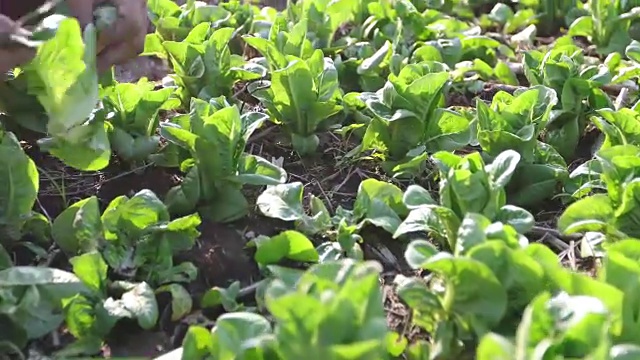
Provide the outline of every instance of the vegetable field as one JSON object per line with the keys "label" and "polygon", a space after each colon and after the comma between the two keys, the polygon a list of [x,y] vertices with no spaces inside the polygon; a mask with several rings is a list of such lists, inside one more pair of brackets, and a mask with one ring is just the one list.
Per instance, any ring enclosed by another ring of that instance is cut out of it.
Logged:
{"label": "vegetable field", "polygon": [[151,28],[141,58],[103,75],[96,70],[96,38],[119,14],[107,5],[96,10],[94,23],[84,29],[59,6],[37,20],[32,31],[13,34],[11,40],[38,49],[34,60],[0,78],[0,359],[73,359],[77,358],[254,360],[359,359],[457,360],[640,359],[640,0],[513,0],[304,0],[273,8],[267,3],[148,0]]}

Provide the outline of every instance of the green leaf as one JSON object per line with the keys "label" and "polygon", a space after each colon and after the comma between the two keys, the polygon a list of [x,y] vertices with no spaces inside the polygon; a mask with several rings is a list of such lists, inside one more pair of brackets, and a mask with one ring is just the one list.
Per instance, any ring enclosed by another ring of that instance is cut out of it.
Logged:
{"label": "green leaf", "polygon": [[511,226],[520,234],[526,234],[532,229],[535,224],[535,219],[531,213],[526,210],[516,206],[510,205],[504,205],[498,212],[496,216],[495,220]]}
{"label": "green leaf", "polygon": [[37,169],[35,164],[23,151],[16,137],[11,133],[3,133],[0,148],[0,160],[3,170],[0,174],[0,220],[3,226],[13,227],[14,226],[18,227],[16,237],[21,237],[20,231],[26,216],[30,214],[34,206],[39,188],[39,178]]}
{"label": "green leaf", "polygon": [[307,262],[318,262],[319,256],[314,247],[313,243],[304,235],[296,231],[286,231],[277,235],[257,243],[257,250],[255,256],[255,260],[262,265],[267,265],[276,263],[285,258],[296,261]]}
{"label": "green leaf", "polygon": [[263,215],[274,218],[280,219],[286,221],[294,221],[302,219],[305,215],[302,202],[303,194],[303,185],[300,181],[292,183],[270,186],[261,194],[257,198],[256,203]]}
{"label": "green leaf", "polygon": [[82,253],[90,252],[98,249],[100,239],[104,238],[103,229],[103,225],[100,216],[99,204],[97,197],[94,196],[81,200],[64,210],[54,221],[52,225],[52,236],[57,245],[70,256]]}
{"label": "green leaf", "polygon": [[489,333],[483,336],[476,350],[476,360],[509,360],[515,358],[515,347],[507,338],[495,333]]}
{"label": "green leaf", "polygon": [[73,271],[84,284],[95,293],[102,296],[106,295],[107,279],[107,273],[108,267],[102,256],[99,252],[90,252],[74,257],[69,260],[73,267]]}
{"label": "green leaf", "polygon": [[366,179],[360,184],[354,206],[354,216],[358,219],[362,219],[384,229],[393,234],[397,229],[401,222],[400,217],[406,214],[407,210],[403,202],[403,193],[398,187],[390,183],[374,179]]}
{"label": "green leaf", "polygon": [[69,18],[61,22],[53,39],[49,40],[39,47],[36,57],[26,66],[25,71],[30,78],[29,83],[33,85],[32,89],[49,115],[48,132],[54,136],[68,139],[73,142],[79,140],[71,137],[71,130],[85,122],[94,109],[99,99],[98,92],[98,77],[96,67],[96,28],[92,25],[87,26],[84,32],[84,39],[77,19]]}
{"label": "green leaf", "polygon": [[155,326],[158,320],[159,313],[158,306],[153,289],[147,284],[147,283],[142,282],[123,294],[121,300],[122,306],[131,313],[132,316],[137,320],[140,327],[147,330]]}
{"label": "green leaf", "polygon": [[506,150],[498,155],[492,162],[491,164],[486,167],[488,173],[489,173],[494,186],[498,188],[503,188],[508,184],[512,174],[513,174],[521,158],[518,152],[511,150]]}
{"label": "green leaf", "polygon": [[507,305],[507,293],[488,266],[472,259],[455,257],[447,253],[440,253],[429,260],[422,268],[439,274],[445,278],[447,286],[444,305],[446,310],[457,314],[473,316],[482,321],[488,326],[495,325],[501,320],[505,313]]}
{"label": "green leaf", "polygon": [[171,321],[177,321],[181,319],[187,315],[192,311],[193,301],[191,296],[183,286],[174,283],[174,284],[163,285],[155,290],[155,293],[168,292],[171,294]]}
{"label": "green leaf", "polygon": [[214,354],[214,344],[212,335],[210,331],[203,327],[194,325],[189,327],[183,341],[183,351],[181,355],[181,359],[201,359]]}
{"label": "green leaf", "polygon": [[408,187],[403,196],[403,203],[409,210],[413,210],[423,205],[437,205],[427,190],[420,186],[412,184]]}
{"label": "green leaf", "polygon": [[407,262],[413,269],[417,269],[422,267],[431,257],[438,253],[438,251],[434,245],[425,240],[415,240],[410,242],[404,254],[405,258]]}
{"label": "green leaf", "polygon": [[79,293],[85,293],[88,289],[84,284],[76,275],[62,270],[50,268],[25,266],[15,266],[1,271],[0,272],[0,288],[5,289],[16,287],[36,287],[44,291],[48,292],[54,302],[63,298],[70,297]]}
{"label": "green leaf", "polygon": [[562,232],[567,234],[585,231],[604,231],[613,218],[614,212],[611,202],[608,196],[604,194],[597,194],[595,195],[581,199],[570,205],[562,214],[558,220],[558,229]]}

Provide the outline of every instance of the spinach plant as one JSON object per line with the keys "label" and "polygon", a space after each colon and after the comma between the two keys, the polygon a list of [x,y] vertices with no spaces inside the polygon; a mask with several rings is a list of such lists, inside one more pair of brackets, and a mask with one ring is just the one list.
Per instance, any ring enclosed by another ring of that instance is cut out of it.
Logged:
{"label": "spinach plant", "polygon": [[[48,246],[46,235],[49,225],[48,219],[33,210],[36,201],[39,188],[39,175],[35,163],[24,152],[19,142],[13,133],[1,130],[0,143],[0,164],[3,170],[0,174],[0,182],[1,186],[0,197],[0,270],[10,267],[12,263],[11,254],[20,246],[25,246],[40,253],[47,253],[43,248]],[[31,239],[24,237],[31,234]]]}
{"label": "spinach plant", "polygon": [[244,216],[250,207],[241,190],[244,184],[261,186],[278,184],[286,181],[286,174],[283,169],[258,156],[245,153],[244,148],[250,136],[267,118],[264,114],[253,112],[242,114],[236,106],[230,106],[222,97],[208,102],[198,99],[192,99],[190,115],[180,123],[166,122],[161,124],[161,135],[169,141],[187,150],[191,157],[182,160],[181,169],[187,174],[181,184],[171,189],[165,199],[171,213],[186,214],[198,208],[207,217],[217,221],[231,221]]}
{"label": "spinach plant", "polygon": [[468,214],[478,214],[484,218],[483,223],[499,222],[511,226],[509,232],[522,242],[526,242],[526,238],[519,234],[524,234],[532,228],[535,222],[533,217],[527,210],[511,205],[507,205],[505,188],[511,179],[521,158],[519,154],[512,150],[506,150],[497,156],[490,165],[486,165],[478,152],[463,157],[446,152],[438,152],[432,156],[440,171],[439,205],[425,189],[417,185],[411,185],[404,194],[403,201],[410,212],[394,233],[394,238],[417,232],[428,232],[445,248],[457,254],[466,251],[467,247],[458,242],[467,225],[464,220]]}
{"label": "spinach plant", "polygon": [[239,81],[247,81],[263,78],[266,74],[266,69],[253,62],[247,62],[239,55],[231,54],[229,43],[234,35],[234,28],[223,28],[213,31],[210,23],[203,23],[193,28],[186,39],[180,42],[174,41],[161,41],[148,38],[145,47],[145,54],[169,59],[176,74],[169,75],[170,81],[165,81],[165,86],[177,87],[177,95],[181,100],[184,107],[188,107],[192,98],[198,98],[207,101],[214,97],[225,96],[230,97],[234,84]]}
{"label": "spinach plant", "polygon": [[375,93],[364,93],[360,96],[373,116],[368,125],[362,141],[361,151],[376,150],[376,155],[384,160],[383,169],[392,174],[417,174],[422,170],[428,153],[443,150],[456,150],[468,144],[470,139],[470,121],[459,113],[441,108],[444,104],[446,91],[450,83],[446,65],[434,62],[425,62],[418,64],[410,64],[403,68],[397,76],[392,74],[383,88]]}
{"label": "spinach plant", "polygon": [[198,213],[171,220],[167,206],[148,190],[142,190],[132,197],[120,196],[113,200],[101,216],[97,197],[92,197],[81,200],[63,211],[54,221],[52,227],[52,236],[57,245],[70,256],[99,250],[110,269],[118,275],[130,280],[143,280],[155,287],[165,284],[177,282],[188,282],[194,279],[197,271],[191,263],[187,262],[174,266],[173,259],[176,254],[191,249],[199,235],[197,228],[201,223]]}
{"label": "spinach plant", "polygon": [[173,109],[179,106],[179,101],[172,97],[174,89],[168,88],[154,90],[155,86],[146,79],[142,79],[136,83],[118,83],[103,90],[103,102],[105,107],[110,113],[109,121],[110,127],[109,136],[112,148],[119,157],[126,161],[138,162],[145,160],[159,149],[160,139],[156,132],[159,125],[159,111]]}
{"label": "spinach plant", "polygon": [[247,312],[227,313],[218,318],[216,325],[211,331],[199,326],[192,326],[187,333],[182,348],[177,351],[184,359],[232,359],[236,358],[273,359],[283,359],[303,358],[318,359],[336,358],[357,360],[366,358],[391,359],[386,340],[391,334],[386,325],[381,290],[378,283],[378,277],[381,270],[379,264],[371,262],[357,262],[345,259],[338,262],[329,262],[315,265],[293,279],[274,278],[265,285],[264,302],[274,321],[274,325],[262,315]]}
{"label": "spinach plant", "polygon": [[187,0],[184,5],[178,5],[175,1],[169,0],[148,0],[148,8],[151,22],[155,27],[155,33],[150,36],[161,41],[174,41],[181,42],[187,38],[194,28],[201,24],[206,23],[215,29],[224,26],[225,23],[231,19],[232,14],[221,6],[217,5],[208,4],[202,1]]}
{"label": "spinach plant", "polygon": [[640,16],[640,12],[638,8],[640,5],[637,1],[626,1],[618,0],[612,1],[592,0],[588,2],[589,14],[579,17],[572,22],[569,27],[569,35],[574,36],[583,36],[588,38],[596,47],[596,51],[601,54],[609,54],[615,52],[623,52],[626,46],[630,43],[631,39],[639,36],[636,26],[631,25],[637,23]]}
{"label": "spinach plant", "polygon": [[638,158],[640,150],[637,146],[628,144],[609,147],[596,152],[596,157],[601,171],[600,179],[606,187],[606,193],[597,193],[574,202],[565,210],[558,220],[558,228],[565,233],[573,233],[585,231],[595,231],[604,233],[610,240],[623,239],[627,237],[640,238],[640,232],[637,225],[637,203],[635,195],[640,187],[640,162]]}
{"label": "spinach plant", "polygon": [[526,77],[532,85],[543,85],[555,90],[559,100],[555,104],[553,113],[547,123],[544,135],[544,141],[554,147],[567,161],[571,160],[588,123],[588,119],[594,110],[605,107],[613,107],[608,95],[600,88],[612,81],[613,76],[609,68],[603,64],[590,66],[583,56],[581,47],[573,45],[555,46],[550,52],[530,51],[525,53],[524,60],[524,68]]}
{"label": "spinach plant", "polygon": [[3,337],[3,341],[8,341],[15,348],[21,349],[26,346],[28,340],[37,339],[57,330],[63,323],[76,340],[54,355],[58,357],[65,357],[97,354],[103,346],[103,339],[120,319],[126,318],[135,319],[142,328],[149,329],[156,325],[158,318],[158,307],[154,293],[147,283],[110,282],[107,277],[108,267],[98,252],[90,252],[70,259],[74,273],[56,269],[41,267],[19,266],[0,271],[0,318],[2,322],[4,334],[8,334],[8,338]]}
{"label": "spinach plant", "polygon": [[293,148],[301,156],[306,156],[314,154],[319,145],[318,131],[330,125],[330,119],[334,119],[334,115],[339,115],[343,108],[338,103],[341,96],[338,79],[337,71],[332,60],[324,57],[321,50],[316,50],[310,58],[306,60],[290,57],[286,67],[273,71],[267,88],[256,90],[253,94],[266,108],[271,120],[277,123],[281,123],[290,135]]}
{"label": "spinach plant", "polygon": [[432,358],[456,358],[461,357],[464,343],[471,344],[492,329],[508,329],[531,300],[541,292],[547,290],[545,268],[536,262],[534,255],[537,244],[521,247],[510,225],[494,224],[481,215],[469,213],[463,222],[465,226],[458,232],[458,244],[464,244],[464,253],[456,256],[446,252],[438,252],[435,247],[425,240],[415,240],[410,243],[404,255],[411,268],[427,270],[431,273],[425,278],[397,276],[395,282],[398,295],[411,308],[414,323],[432,335],[429,342],[428,353]]}
{"label": "spinach plant", "polygon": [[536,204],[550,197],[558,184],[563,182],[568,175],[567,166],[564,160],[553,147],[538,140],[539,135],[548,123],[551,110],[557,100],[556,94],[552,89],[539,85],[527,90],[511,95],[505,92],[500,92],[495,95],[490,107],[479,98],[476,105],[477,129],[477,140],[487,157],[495,157],[507,149],[515,150],[521,154],[522,160],[519,164],[507,189],[509,202],[520,206]]}
{"label": "spinach plant", "polygon": [[320,256],[320,261],[335,260],[345,257],[362,259],[362,251],[360,244],[363,240],[359,233],[362,228],[368,224],[379,227],[390,233],[394,233],[407,213],[407,209],[402,201],[402,191],[396,186],[390,183],[373,179],[366,179],[359,186],[353,209],[338,207],[332,215],[321,199],[311,196],[309,204],[309,215],[305,210],[303,202],[303,184],[299,182],[278,185],[269,187],[257,198],[257,206],[265,216],[294,222],[297,229],[310,236],[316,235],[325,236],[329,240],[322,243],[316,248]]}

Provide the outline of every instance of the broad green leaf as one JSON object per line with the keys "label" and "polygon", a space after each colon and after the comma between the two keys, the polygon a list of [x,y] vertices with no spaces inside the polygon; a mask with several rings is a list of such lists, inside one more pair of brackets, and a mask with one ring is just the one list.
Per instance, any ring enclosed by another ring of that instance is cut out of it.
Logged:
{"label": "broad green leaf", "polygon": [[121,302],[123,307],[128,310],[137,321],[140,327],[147,330],[155,326],[158,320],[159,315],[158,306],[153,289],[146,283],[143,282],[138,284],[133,288],[122,295]]}
{"label": "broad green leaf", "polygon": [[435,205],[435,202],[428,191],[422,187],[418,185],[410,185],[405,192],[403,196],[403,203],[409,210],[413,210],[423,205]]}
{"label": "broad green leaf", "polygon": [[87,292],[87,288],[81,280],[73,274],[62,270],[51,268],[24,266],[16,266],[0,271],[0,288],[7,289],[15,287],[34,287],[46,291],[52,296],[51,300],[55,301],[81,293]]}
{"label": "broad green leaf", "polygon": [[303,184],[299,182],[277,185],[268,187],[258,198],[256,202],[259,209],[264,215],[286,221],[293,221],[302,219],[305,215],[302,203],[303,191]]}
{"label": "broad green leaf", "polygon": [[163,285],[155,290],[155,293],[168,292],[171,294],[171,321],[177,321],[181,319],[192,311],[193,302],[191,296],[183,286],[174,283],[174,284]]}
{"label": "broad green leaf", "polygon": [[579,200],[568,207],[562,214],[558,220],[558,229],[564,233],[572,233],[584,231],[605,231],[609,223],[613,220],[614,210],[608,196],[603,194],[597,194],[592,196]]}
{"label": "broad green leaf", "polygon": [[428,262],[423,264],[423,268],[437,273],[446,279],[446,285],[449,298],[448,303],[444,304],[446,310],[463,315],[473,316],[482,321],[488,326],[495,325],[501,320],[505,313],[507,305],[507,293],[491,271],[489,267],[473,259],[453,257],[451,254],[441,253],[430,258]]}
{"label": "broad green leaf", "polygon": [[57,245],[70,256],[93,251],[98,249],[100,239],[104,238],[103,229],[103,225],[100,216],[99,204],[97,197],[93,196],[92,197],[81,200],[64,210],[54,221],[52,225],[52,236]]}
{"label": "broad green leaf", "polygon": [[257,250],[255,256],[255,260],[262,265],[267,265],[276,263],[285,258],[296,261],[307,262],[314,262],[318,261],[318,254],[314,247],[313,243],[304,235],[296,231],[286,231],[257,243]]}
{"label": "broad green leaf", "polygon": [[95,251],[93,252],[87,253],[74,257],[69,260],[73,267],[73,271],[84,284],[95,293],[103,296],[106,295],[107,285],[107,273],[108,267],[101,254]]}
{"label": "broad green leaf", "polygon": [[420,268],[428,261],[430,257],[434,256],[438,252],[435,246],[425,240],[412,240],[407,247],[404,255],[407,262],[412,268],[416,269]]}
{"label": "broad green leaf", "polygon": [[516,151],[510,150],[506,150],[498,155],[487,168],[494,186],[500,188],[505,187],[508,183],[519,162],[521,157]]}

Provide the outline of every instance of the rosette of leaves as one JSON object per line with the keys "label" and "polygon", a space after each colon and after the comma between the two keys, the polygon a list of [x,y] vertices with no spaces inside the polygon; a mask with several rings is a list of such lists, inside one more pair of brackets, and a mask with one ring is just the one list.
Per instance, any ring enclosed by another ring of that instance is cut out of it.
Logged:
{"label": "rosette of leaves", "polygon": [[163,84],[167,87],[177,87],[176,94],[181,100],[184,107],[188,107],[192,98],[198,98],[207,101],[214,97],[225,96],[230,97],[234,86],[239,81],[247,81],[259,79],[265,76],[267,71],[264,67],[254,62],[246,62],[241,55],[230,54],[229,43],[234,35],[234,28],[223,28],[213,31],[210,23],[202,23],[192,29],[188,36],[182,41],[163,41],[157,38],[147,38],[145,46],[145,55],[152,55],[162,58],[169,59],[174,72]]}
{"label": "rosette of leaves", "polygon": [[362,93],[360,97],[366,104],[367,108],[373,116],[367,127],[361,146],[362,151],[375,150],[374,156],[379,157],[384,161],[382,166],[389,174],[404,175],[414,175],[420,173],[424,168],[428,152],[443,150],[451,151],[459,149],[468,144],[470,136],[470,121],[459,113],[442,108],[445,104],[445,95],[450,83],[448,69],[445,64],[434,62],[426,62],[418,64],[410,64],[403,68],[397,76],[392,74],[383,88],[374,93]]}
{"label": "rosette of leaves", "polygon": [[170,355],[192,359],[202,359],[209,358],[224,359],[236,357],[263,359],[294,359],[309,358],[309,354],[318,354],[313,358],[322,359],[340,358],[345,360],[368,359],[389,359],[389,349],[400,347],[398,355],[405,349],[403,345],[391,343],[399,338],[386,327],[381,288],[377,280],[382,269],[377,262],[358,262],[347,259],[340,261],[317,264],[306,271],[295,271],[289,279],[275,277],[265,284],[263,288],[265,309],[271,314],[272,322],[260,314],[245,312],[226,313],[218,318],[212,331],[200,326],[190,326],[183,343],[183,347]]}
{"label": "rosette of leaves", "polygon": [[[335,60],[342,88],[346,91],[363,91],[370,92],[375,91],[383,87],[388,77],[391,73],[397,75],[402,66],[402,57],[394,53],[393,48],[391,43],[387,41],[384,45],[377,50],[368,42],[360,42],[353,45],[344,50]],[[342,57],[346,58],[344,61]]]}
{"label": "rosette of leaves", "polygon": [[260,53],[262,57],[256,59],[256,62],[261,63],[269,68],[270,73],[287,67],[292,57],[307,60],[317,53],[308,37],[308,22],[306,18],[298,22],[294,25],[289,27],[285,16],[280,14],[275,20],[271,26],[267,37],[257,36],[243,36],[243,40],[250,46]]}
{"label": "rosette of leaves", "polygon": [[[535,222],[534,217],[527,211],[514,205],[507,205],[505,188],[511,179],[522,157],[514,150],[506,150],[497,156],[491,164],[486,166],[479,153],[473,153],[463,157],[445,151],[434,154],[433,159],[438,166],[441,180],[439,186],[439,203],[435,201],[425,189],[417,185],[411,185],[404,194],[403,201],[410,212],[394,233],[394,239],[415,232],[427,232],[445,248],[457,255],[466,252],[474,242],[487,237],[505,238],[511,246],[517,247],[528,242],[522,235],[530,231]],[[491,223],[501,223],[509,226],[501,227]],[[481,230],[471,231],[475,227]]]}
{"label": "rosette of leaves", "polygon": [[79,255],[93,251],[99,251],[110,268],[117,274],[131,280],[144,279],[154,287],[168,283],[193,281],[197,271],[193,265],[187,262],[174,267],[173,258],[176,254],[191,249],[199,235],[197,228],[201,223],[198,213],[171,220],[167,206],[148,190],[142,190],[132,197],[120,196],[113,200],[101,216],[97,197],[92,197],[81,200],[63,211],[54,221],[52,227],[52,236],[57,245],[69,256]]}
{"label": "rosette of leaves", "polygon": [[288,66],[271,72],[271,80],[266,88],[262,87],[252,93],[266,108],[271,120],[278,124],[282,124],[286,132],[290,134],[293,148],[302,157],[314,154],[319,145],[319,139],[317,133],[331,125],[333,121],[337,121],[343,107],[338,104],[342,96],[339,86],[337,71],[332,60],[324,57],[321,50],[316,50],[311,57],[305,60],[288,56]]}
{"label": "rosette of leaves", "polygon": [[600,88],[612,81],[613,76],[607,65],[601,64],[588,65],[582,53],[582,49],[574,45],[564,45],[555,48],[547,53],[536,51],[525,52],[524,63],[525,74],[531,85],[543,85],[555,90],[558,99],[553,112],[546,126],[544,141],[552,146],[568,161],[572,159],[588,123],[588,117],[596,110],[601,108],[614,107],[608,95]]}
{"label": "rosette of leaves", "polygon": [[14,34],[9,41],[17,42],[22,46],[32,47],[37,51],[33,60],[19,69],[14,70],[9,84],[4,84],[2,110],[15,112],[17,121],[28,119],[24,126],[49,135],[38,142],[42,150],[49,152],[69,166],[86,171],[100,170],[108,165],[111,154],[104,114],[96,110],[96,106],[100,100],[96,50],[98,32],[114,21],[113,12],[117,12],[115,8],[108,6],[96,10],[93,23],[82,30],[77,19],[65,16],[62,10],[43,19],[33,32],[26,32],[25,36]]}
{"label": "rosette of leaves", "polygon": [[175,41],[180,42],[186,39],[195,27],[204,23],[208,24],[215,29],[222,27],[225,23],[231,19],[232,13],[228,11],[221,5],[213,5],[203,1],[188,0],[182,5],[178,5],[175,1],[169,0],[150,0],[148,3],[149,16],[151,21],[155,28],[155,34],[149,35],[161,41]]}
{"label": "rosette of leaves", "polygon": [[637,221],[640,211],[636,208],[638,204],[636,198],[640,197],[640,175],[640,147],[628,144],[609,147],[596,152],[596,158],[600,172],[599,179],[606,188],[606,193],[600,193],[585,197],[573,203],[566,209],[558,220],[558,229],[565,233],[574,233],[586,231],[600,232],[606,235],[608,239],[620,239],[629,237],[640,238],[640,228]]}
{"label": "rosette of leaves", "polygon": [[339,0],[335,1],[315,0],[302,2],[290,3],[287,10],[289,22],[296,23],[300,21],[307,21],[308,33],[307,35],[314,49],[327,49],[332,47],[335,33],[344,24],[353,20],[360,1],[356,0]]}
{"label": "rosette of leaves", "polygon": [[609,54],[615,52],[623,53],[625,48],[631,41],[631,39],[637,37],[637,25],[631,28],[631,25],[636,23],[640,17],[640,8],[638,3],[634,1],[588,1],[588,14],[576,18],[569,26],[568,36],[582,36],[587,38],[592,44],[596,45],[596,51],[600,54]]}
{"label": "rosette of leaves", "polygon": [[477,129],[477,139],[485,154],[489,157],[495,157],[507,149],[514,150],[521,154],[522,158],[507,188],[509,202],[520,206],[536,204],[552,196],[557,185],[563,181],[568,175],[567,166],[564,160],[553,147],[538,140],[538,136],[547,124],[552,108],[557,101],[556,93],[552,89],[539,85],[512,95],[505,92],[499,92],[494,96],[491,106],[486,105],[482,100],[478,100],[476,105]]}
{"label": "rosette of leaves", "polygon": [[165,199],[171,213],[186,214],[198,208],[207,217],[220,222],[236,220],[248,213],[249,205],[242,192],[243,185],[252,185],[259,186],[280,184],[286,180],[286,174],[283,169],[258,156],[244,153],[245,146],[250,136],[267,118],[263,113],[249,112],[241,115],[237,106],[231,106],[222,97],[208,102],[198,99],[192,99],[189,117],[181,117],[181,122],[165,122],[161,124],[161,135],[169,141],[187,151],[190,157],[181,160],[180,169],[187,174],[181,184],[171,189]]}
{"label": "rosette of leaves", "polygon": [[166,88],[155,90],[154,84],[144,78],[136,83],[118,83],[103,90],[103,103],[107,110],[111,112],[109,119],[110,128],[109,137],[112,148],[119,157],[126,161],[136,162],[143,161],[158,150],[160,139],[156,131],[159,125],[159,118],[158,113],[162,110],[169,110],[179,107],[180,101],[172,96],[174,92],[172,88]]}
{"label": "rosette of leaves", "polygon": [[[468,242],[465,254],[455,256],[446,252],[440,252],[426,240],[413,240],[404,254],[408,264],[414,269],[427,271],[432,275],[427,279],[399,276],[395,280],[397,294],[411,309],[414,323],[432,335],[427,345],[430,355],[439,358],[461,358],[462,353],[477,342],[477,337],[491,330],[502,331],[513,328],[525,308],[540,292],[552,289],[546,281],[546,270],[535,257],[541,250],[548,250],[543,245],[535,244],[522,248],[509,245],[515,240],[512,235],[496,237],[496,224],[487,226],[488,219],[478,214],[468,214],[464,223],[476,223],[459,234],[467,240],[481,235],[483,230],[492,235],[480,242]],[[504,224],[503,230],[510,227]]]}

